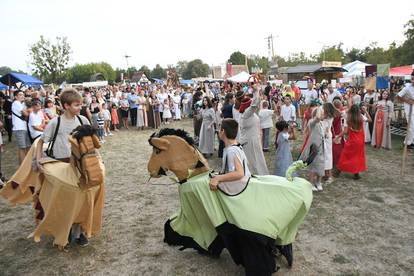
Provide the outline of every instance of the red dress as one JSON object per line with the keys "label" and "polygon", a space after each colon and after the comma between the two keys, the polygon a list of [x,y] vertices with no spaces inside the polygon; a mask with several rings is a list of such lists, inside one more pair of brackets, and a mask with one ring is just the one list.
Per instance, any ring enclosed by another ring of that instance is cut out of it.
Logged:
{"label": "red dress", "polygon": [[[337,144],[334,142],[332,143],[333,159],[333,166],[336,167],[337,167],[339,161],[344,145],[344,141],[342,138],[339,144]],[[332,133],[333,137],[340,134],[342,131],[342,120],[341,116],[340,116],[333,118],[332,129]]]}
{"label": "red dress", "polygon": [[359,131],[352,130],[351,128],[348,128],[348,140],[346,140],[342,152],[337,168],[343,172],[347,172],[355,174],[360,172],[364,172],[366,170],[365,147],[365,143],[363,126],[361,123],[361,127]]}

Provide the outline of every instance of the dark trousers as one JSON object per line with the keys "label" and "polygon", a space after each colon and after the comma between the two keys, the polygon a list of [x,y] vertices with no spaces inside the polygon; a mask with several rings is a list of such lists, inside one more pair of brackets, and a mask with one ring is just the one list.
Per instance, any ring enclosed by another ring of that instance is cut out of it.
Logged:
{"label": "dark trousers", "polygon": [[8,135],[8,141],[11,142],[12,140],[12,119],[7,117],[7,115],[6,115],[4,124],[5,126],[5,130],[7,131]]}
{"label": "dark trousers", "polygon": [[221,158],[223,157],[223,153],[225,146],[224,142],[221,140],[219,140],[219,146],[218,153],[218,157]]}
{"label": "dark trousers", "polygon": [[132,126],[136,126],[137,124],[137,108],[133,108],[131,109],[130,110],[131,124]]}

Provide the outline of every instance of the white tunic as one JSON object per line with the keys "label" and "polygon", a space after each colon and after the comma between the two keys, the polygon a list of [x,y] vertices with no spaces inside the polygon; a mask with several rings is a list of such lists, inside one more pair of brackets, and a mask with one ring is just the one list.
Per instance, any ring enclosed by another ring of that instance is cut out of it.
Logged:
{"label": "white tunic", "polygon": [[[414,105],[410,105],[406,103],[404,103],[404,108],[407,120],[407,123],[409,120],[410,108],[412,109],[411,114],[411,118],[410,122],[409,131],[407,134],[405,143],[409,145],[414,143]],[[413,84],[407,84],[398,94],[398,96],[408,99],[410,99],[414,100],[414,88]]]}

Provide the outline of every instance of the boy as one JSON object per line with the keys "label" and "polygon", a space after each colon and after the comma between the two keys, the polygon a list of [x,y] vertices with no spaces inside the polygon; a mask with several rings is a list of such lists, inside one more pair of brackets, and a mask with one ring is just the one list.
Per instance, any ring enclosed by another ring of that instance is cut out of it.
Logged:
{"label": "boy", "polygon": [[284,98],[284,105],[282,105],[281,110],[281,115],[282,119],[290,124],[292,124],[296,122],[296,110],[294,106],[291,102],[291,97],[288,95],[287,94]]}
{"label": "boy", "polygon": [[222,174],[214,176],[210,181],[210,190],[217,190],[218,185],[222,182],[242,181],[243,177],[247,176],[248,177],[251,175],[247,165],[247,159],[241,147],[238,143],[236,139],[237,133],[239,128],[238,124],[236,120],[229,118],[225,118],[227,119],[223,119],[219,133],[219,137],[225,143],[225,148],[223,153],[222,170]]}
{"label": "boy", "polygon": [[267,101],[263,101],[262,106],[262,110],[261,108],[258,115],[260,120],[260,125],[262,133],[262,145],[264,153],[269,151],[269,146],[270,130],[273,125],[272,116],[273,118],[274,111],[270,109],[268,109],[269,104]]}
{"label": "boy", "polygon": [[[77,126],[89,124],[88,118],[80,115],[82,97],[81,96],[76,89],[68,88],[61,93],[59,99],[64,112],[61,116],[53,118],[47,125],[43,133],[38,142],[36,153],[36,164],[40,172],[44,171],[40,162],[43,157],[43,143],[52,142],[57,126],[59,119],[60,122],[55,141],[52,149],[53,151],[53,158],[65,162],[69,162],[71,154],[71,147],[68,139],[70,134]],[[79,224],[74,224],[71,229],[71,233],[69,236],[69,243],[73,237],[80,246],[88,246],[88,240],[86,236],[82,231]]]}
{"label": "boy", "polygon": [[29,131],[30,137],[33,141],[40,137],[43,133],[45,122],[43,113],[41,110],[41,104],[40,100],[33,100],[32,103],[32,107],[33,109],[29,116],[29,121],[28,123],[29,127]]}

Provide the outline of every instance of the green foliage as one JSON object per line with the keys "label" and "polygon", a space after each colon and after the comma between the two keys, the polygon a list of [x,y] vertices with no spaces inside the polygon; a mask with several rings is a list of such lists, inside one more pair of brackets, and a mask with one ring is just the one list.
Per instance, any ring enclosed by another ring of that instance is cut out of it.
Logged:
{"label": "green foliage", "polygon": [[234,65],[244,65],[246,61],[246,56],[239,51],[237,51],[232,53],[228,61]]}
{"label": "green foliage", "polygon": [[158,63],[155,68],[151,71],[150,76],[152,78],[162,79],[166,79],[167,75],[166,69],[162,68]]}
{"label": "green foliage", "polygon": [[200,77],[207,77],[210,71],[209,65],[204,63],[201,59],[196,59],[191,61],[190,61],[185,68],[182,74],[182,78],[187,79],[195,78]]}
{"label": "green foliage", "polygon": [[138,71],[144,72],[144,74],[148,77],[150,77],[151,70],[145,65],[142,65]]}
{"label": "green foliage", "polygon": [[253,72],[253,68],[257,68],[261,69],[263,74],[267,74],[267,73],[270,69],[270,64],[267,58],[265,57],[261,57],[257,55],[253,55],[248,57],[248,67],[250,72]]}
{"label": "green foliage", "polygon": [[46,39],[42,36],[40,36],[40,40],[30,46],[31,63],[34,67],[34,73],[41,78],[46,82],[58,82],[65,70],[70,58],[71,49],[66,37],[56,37],[56,42],[52,43],[50,40]]}
{"label": "green foliage", "polygon": [[290,55],[289,56],[287,59],[279,58],[278,59],[277,58],[279,67],[288,67],[295,66],[299,64],[309,64],[316,63],[317,61],[316,57],[311,55],[312,56],[308,56],[303,52],[299,52],[301,53],[294,53]]}
{"label": "green foliage", "polygon": [[175,69],[177,73],[179,76],[183,76],[183,74],[185,71],[188,65],[188,62],[186,61],[178,61],[175,67]]}
{"label": "green foliage", "polygon": [[317,56],[317,60],[318,62],[327,61],[336,61],[343,62],[345,59],[345,54],[342,48],[342,43],[338,43],[340,44],[329,47],[323,48]]}
{"label": "green foliage", "polygon": [[115,81],[117,76],[117,72],[113,69],[111,65],[105,62],[101,62],[99,63],[77,64],[67,70],[65,76],[65,80],[70,83],[78,83],[90,81],[91,76],[97,73],[102,73],[105,78],[110,83]]}
{"label": "green foliage", "polygon": [[0,76],[1,76],[5,75],[11,72],[23,73],[26,74],[24,71],[18,70],[14,70],[11,68],[7,66],[1,66],[0,69]]}

